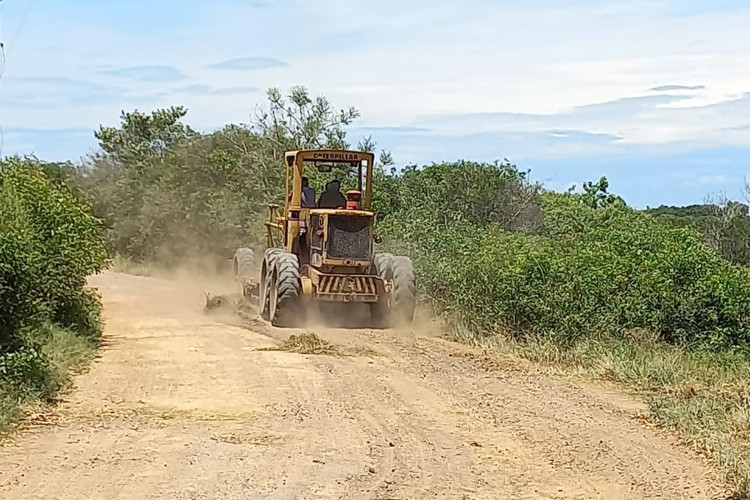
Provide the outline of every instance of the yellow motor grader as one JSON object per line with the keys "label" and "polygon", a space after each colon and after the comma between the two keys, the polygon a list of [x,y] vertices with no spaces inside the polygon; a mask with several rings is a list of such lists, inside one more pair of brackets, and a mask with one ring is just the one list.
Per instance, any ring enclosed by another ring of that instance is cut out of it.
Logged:
{"label": "yellow motor grader", "polygon": [[[258,278],[253,280],[251,269],[256,269],[252,250],[246,248],[238,249],[234,258],[234,273],[246,297],[257,297],[262,318],[279,327],[292,327],[302,324],[309,306],[315,302],[369,304],[371,316],[380,325],[413,322],[416,303],[416,277],[410,258],[384,253],[374,254],[373,245],[380,240],[374,233],[376,217],[372,210],[372,187],[374,155],[368,152],[341,150],[299,150],[285,153],[286,185],[285,206],[269,205],[267,226],[267,248],[264,253]],[[306,169],[314,168],[321,177],[334,171],[345,171],[356,186],[344,194],[335,189],[336,184],[329,183],[316,202],[309,186],[303,186]]]}

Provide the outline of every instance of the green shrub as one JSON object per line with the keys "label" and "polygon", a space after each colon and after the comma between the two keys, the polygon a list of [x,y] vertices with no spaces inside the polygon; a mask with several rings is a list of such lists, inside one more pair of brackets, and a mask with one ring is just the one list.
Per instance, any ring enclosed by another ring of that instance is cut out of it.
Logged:
{"label": "green shrub", "polygon": [[465,161],[434,164],[418,170],[415,166],[407,167],[401,174],[378,175],[374,181],[374,207],[395,219],[420,219],[433,225],[446,226],[458,224],[486,225],[493,222],[506,229],[531,232],[537,229],[541,221],[538,206],[540,186],[528,183],[527,175],[508,162],[491,164]]}
{"label": "green shrub", "polygon": [[554,337],[564,345],[585,336],[621,335],[635,328],[644,328],[657,333],[665,341],[706,346],[717,349],[747,345],[750,340],[750,271],[730,264],[702,243],[700,236],[693,229],[670,227],[656,223],[652,217],[616,203],[597,209],[587,206],[577,195],[545,194],[541,200],[544,222],[540,235],[526,235],[507,231],[495,223],[442,225],[429,214],[407,220],[391,220],[382,226],[396,250],[412,255],[417,266],[422,292],[429,297],[440,312],[486,334],[501,331],[517,337]]}
{"label": "green shrub", "polygon": [[[61,365],[60,358],[49,350],[62,329],[81,338],[85,344],[92,345],[100,332],[100,301],[95,293],[84,288],[88,276],[102,270],[107,262],[106,243],[99,221],[91,215],[89,208],[78,199],[58,180],[50,182],[39,162],[13,158],[0,163],[0,377],[3,381],[0,397],[0,429],[14,416],[16,405],[37,398],[49,397],[57,391],[65,375],[54,368]],[[51,364],[52,355],[59,358]]]}
{"label": "green shrub", "polygon": [[4,305],[0,312],[0,349],[12,348],[17,340],[16,335],[23,326],[40,323],[48,319],[54,319],[81,300],[80,296],[87,277],[101,270],[107,262],[107,254],[99,223],[81,203],[70,192],[54,185],[49,181],[36,163],[13,159],[0,164],[0,304]]}
{"label": "green shrub", "polygon": [[44,356],[40,347],[36,346],[26,346],[14,351],[0,356],[0,377],[3,381],[3,390],[7,393],[19,394],[24,393],[43,394],[49,375],[47,360]]}

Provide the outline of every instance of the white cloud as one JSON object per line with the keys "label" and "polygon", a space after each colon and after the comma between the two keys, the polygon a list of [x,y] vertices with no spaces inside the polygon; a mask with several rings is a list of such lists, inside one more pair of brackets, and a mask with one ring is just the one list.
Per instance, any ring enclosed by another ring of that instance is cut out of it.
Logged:
{"label": "white cloud", "polygon": [[276,59],[260,57],[243,57],[233,59],[220,61],[209,66],[211,69],[243,71],[252,71],[287,66],[287,63]]}
{"label": "white cloud", "polygon": [[183,80],[186,77],[177,69],[169,66],[157,65],[152,66],[141,66],[117,68],[111,68],[100,71],[100,74],[116,78],[139,80],[149,82],[163,83],[176,82]]}

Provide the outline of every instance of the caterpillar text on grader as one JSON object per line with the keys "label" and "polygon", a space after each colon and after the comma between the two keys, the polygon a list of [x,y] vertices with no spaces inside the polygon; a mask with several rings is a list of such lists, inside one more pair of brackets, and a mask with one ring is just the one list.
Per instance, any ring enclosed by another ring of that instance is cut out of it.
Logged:
{"label": "caterpillar text on grader", "polygon": [[[257,298],[261,316],[276,326],[291,327],[301,324],[309,307],[315,303],[369,303],[371,316],[379,325],[413,322],[416,303],[416,282],[414,269],[410,258],[384,253],[374,254],[373,247],[378,238],[374,235],[375,215],[372,210],[372,186],[374,155],[368,152],[339,150],[299,150],[285,153],[286,183],[285,206],[270,205],[267,226],[267,243],[257,280],[252,277],[257,272],[252,250],[244,248],[237,250],[233,264],[235,277],[240,282],[244,297]],[[323,193],[316,206],[307,187],[303,197],[303,179],[306,168],[312,168],[324,175],[334,170],[347,172],[356,183],[356,189],[347,191],[346,196],[329,192]]]}

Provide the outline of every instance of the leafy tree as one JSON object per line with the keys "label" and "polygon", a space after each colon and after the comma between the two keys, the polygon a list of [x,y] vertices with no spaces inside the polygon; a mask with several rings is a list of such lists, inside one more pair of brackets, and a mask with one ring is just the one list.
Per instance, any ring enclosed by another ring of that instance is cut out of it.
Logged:
{"label": "leafy tree", "polygon": [[653,215],[660,223],[674,227],[691,227],[700,233],[705,244],[718,250],[724,258],[733,263],[750,266],[750,225],[749,206],[745,204],[729,200],[724,193],[706,198],[705,204],[682,207],[673,207],[663,206],[653,209],[647,209],[646,213]]}
{"label": "leafy tree", "polygon": [[602,208],[615,205],[620,206],[625,206],[625,202],[621,197],[608,192],[609,183],[606,177],[601,177],[599,181],[595,183],[589,180],[583,184],[583,193],[580,197],[580,202],[586,206],[595,209]]}
{"label": "leafy tree", "polygon": [[180,121],[188,113],[184,107],[171,107],[167,109],[160,109],[148,114],[137,111],[121,113],[121,122],[120,127],[107,127],[101,126],[95,135],[99,142],[102,151],[125,168],[143,168],[155,159],[164,159],[171,149],[177,145],[196,138],[198,134]]}
{"label": "leafy tree", "polygon": [[344,127],[349,125],[361,115],[354,107],[336,111],[325,97],[311,98],[306,88],[298,86],[293,88],[285,98],[276,87],[267,91],[268,109],[257,110],[253,129],[262,137],[271,142],[273,155],[279,157],[286,150],[322,148],[339,149],[346,147]]}
{"label": "leafy tree", "polygon": [[22,404],[54,395],[67,375],[58,366],[76,356],[75,350],[55,349],[51,340],[54,335],[66,335],[69,341],[92,345],[97,339],[101,328],[99,296],[84,287],[87,277],[99,271],[107,264],[106,245],[99,221],[91,215],[90,208],[67,189],[68,166],[64,164],[44,164],[33,158],[13,157],[0,162],[0,430],[21,413],[16,409]]}
{"label": "leafy tree", "polygon": [[497,224],[463,221],[446,226],[435,225],[430,214],[391,222],[384,227],[386,239],[394,252],[408,252],[415,261],[423,293],[448,320],[456,322],[480,335],[491,335],[497,332],[522,339],[544,337],[564,346],[582,337],[626,336],[631,329],[646,329],[659,335],[663,341],[721,349],[746,345],[750,340],[750,271],[730,264],[703,244],[698,233],[691,228],[671,228],[658,223],[650,216],[617,204],[596,208],[582,204],[577,194],[544,194],[541,201],[544,217],[544,232],[540,235],[529,235],[505,230]]}

